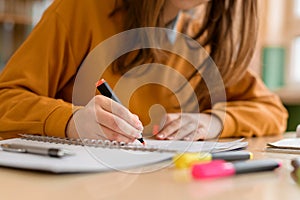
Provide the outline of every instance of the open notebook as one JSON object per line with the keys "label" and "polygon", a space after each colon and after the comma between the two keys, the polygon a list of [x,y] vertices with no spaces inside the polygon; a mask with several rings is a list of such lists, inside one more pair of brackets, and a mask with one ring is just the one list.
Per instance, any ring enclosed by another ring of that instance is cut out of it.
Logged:
{"label": "open notebook", "polygon": [[144,140],[147,144],[145,147],[138,143],[123,145],[117,143],[92,140],[73,140],[57,138],[37,136],[28,136],[27,134],[26,138],[19,138],[0,141],[0,144],[15,143],[19,144],[32,145],[55,148],[64,148],[74,153],[73,155],[60,158],[55,158],[46,156],[24,153],[15,153],[3,151],[0,151],[0,166],[10,167],[43,171],[47,171],[57,173],[93,172],[107,171],[118,170],[116,171],[137,172],[133,169],[138,169],[138,172],[145,171],[152,171],[156,169],[153,164],[160,162],[170,160],[164,164],[157,167],[161,168],[171,164],[171,159],[175,153],[186,152],[217,152],[241,149],[247,147],[247,143],[240,140],[236,140],[231,142],[224,142],[202,141],[197,142],[175,141]]}

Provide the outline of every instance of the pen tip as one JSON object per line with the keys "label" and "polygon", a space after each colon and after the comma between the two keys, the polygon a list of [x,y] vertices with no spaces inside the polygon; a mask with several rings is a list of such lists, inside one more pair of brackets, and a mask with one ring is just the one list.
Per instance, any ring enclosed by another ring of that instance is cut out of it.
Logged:
{"label": "pen tip", "polygon": [[138,138],[138,141],[142,144],[143,144],[144,147],[146,144],[144,140],[142,139],[144,138]]}

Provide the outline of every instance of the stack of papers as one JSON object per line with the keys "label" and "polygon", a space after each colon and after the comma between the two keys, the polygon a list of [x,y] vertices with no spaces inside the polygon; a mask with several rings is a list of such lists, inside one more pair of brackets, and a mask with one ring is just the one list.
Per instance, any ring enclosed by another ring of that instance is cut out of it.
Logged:
{"label": "stack of papers", "polygon": [[300,154],[300,138],[286,138],[272,143],[268,143],[266,149],[267,152],[284,153]]}

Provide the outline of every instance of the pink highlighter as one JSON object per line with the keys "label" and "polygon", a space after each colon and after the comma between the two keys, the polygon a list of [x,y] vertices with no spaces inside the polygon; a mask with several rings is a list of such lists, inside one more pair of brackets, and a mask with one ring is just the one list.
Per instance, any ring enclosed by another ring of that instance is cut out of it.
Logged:
{"label": "pink highlighter", "polygon": [[236,174],[251,173],[257,172],[270,171],[275,169],[281,166],[281,163],[278,162],[273,160],[267,159],[269,160],[257,160],[232,162],[226,162],[222,160],[215,160],[211,162],[207,163],[203,163],[195,164],[192,167],[192,175],[194,179],[195,179],[218,178],[232,176]]}

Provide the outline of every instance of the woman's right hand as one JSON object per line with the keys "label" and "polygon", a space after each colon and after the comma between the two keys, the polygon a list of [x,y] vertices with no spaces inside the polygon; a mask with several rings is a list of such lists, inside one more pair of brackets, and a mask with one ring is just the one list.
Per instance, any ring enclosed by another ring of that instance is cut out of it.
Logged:
{"label": "woman's right hand", "polygon": [[141,138],[142,136],[143,126],[137,115],[131,113],[127,108],[120,104],[102,95],[97,95],[83,108],[75,112],[70,120],[69,120],[66,131],[66,136],[70,138],[79,138],[98,139],[115,141],[122,142],[133,142],[137,138]]}

